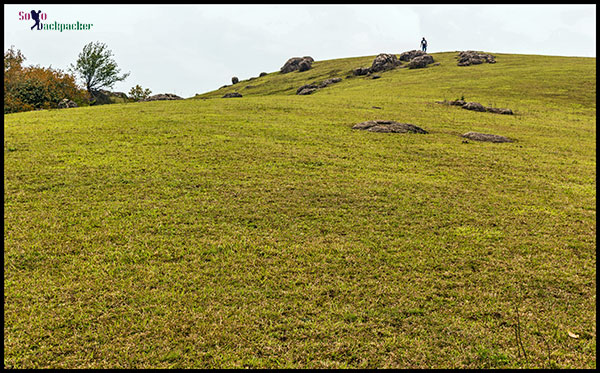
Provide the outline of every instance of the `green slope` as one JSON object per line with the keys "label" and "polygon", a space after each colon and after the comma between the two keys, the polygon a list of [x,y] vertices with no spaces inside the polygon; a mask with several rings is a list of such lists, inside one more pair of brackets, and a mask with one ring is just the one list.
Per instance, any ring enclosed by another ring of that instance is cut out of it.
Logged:
{"label": "green slope", "polygon": [[[369,66],[374,56],[315,62],[311,71],[268,75],[185,100],[123,104],[4,115],[4,269],[5,367],[119,368],[264,367],[496,368],[527,367],[595,368],[596,364],[596,252],[596,58],[496,54],[497,64],[457,67],[454,52],[432,54],[440,65],[416,70],[401,69],[381,73],[381,79],[345,78],[353,68]],[[351,130],[352,124],[373,119],[390,119],[422,126],[429,134],[382,134]],[[434,103],[460,97],[486,105],[513,109],[515,116],[480,113]],[[460,134],[470,131],[498,134],[517,139],[513,144],[463,143]],[[344,80],[307,96],[294,95],[299,86],[337,76]],[[243,98],[222,99],[223,94],[237,89]]]}

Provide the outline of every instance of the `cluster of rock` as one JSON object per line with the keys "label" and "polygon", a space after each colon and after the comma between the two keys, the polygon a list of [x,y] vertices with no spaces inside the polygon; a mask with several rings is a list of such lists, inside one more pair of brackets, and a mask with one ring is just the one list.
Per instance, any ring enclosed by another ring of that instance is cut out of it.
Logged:
{"label": "cluster of rock", "polygon": [[[415,125],[407,123],[402,123],[390,120],[371,120],[356,124],[351,128],[357,130],[365,130],[370,132],[387,133],[410,133],[427,134],[427,131]],[[512,142],[515,141],[507,137],[498,135],[473,132],[468,132],[460,136],[461,137],[477,141],[481,141],[499,143]]]}
{"label": "cluster of rock", "polygon": [[484,63],[484,62],[493,64],[496,63],[495,56],[481,52],[473,51],[469,50],[467,51],[463,51],[459,53],[457,57],[458,61],[457,66],[466,66],[480,64]]}
{"label": "cluster of rock", "polygon": [[305,56],[303,57],[293,57],[288,60],[280,70],[280,73],[288,73],[294,71],[306,71],[310,69],[314,60],[311,56]]}
{"label": "cluster of rock", "polygon": [[435,62],[432,56],[423,51],[419,50],[411,50],[413,51],[408,51],[401,54],[399,58],[400,61],[408,62],[407,68],[411,69],[418,68],[425,68],[428,64],[432,64]]}
{"label": "cluster of rock", "polygon": [[353,70],[353,75],[358,76],[370,75],[375,72],[380,72],[390,70],[396,68],[402,64],[394,54],[380,53],[382,54],[377,55],[370,67],[363,67],[357,68]]}
{"label": "cluster of rock", "polygon": [[231,93],[226,93],[226,94],[221,97],[223,98],[239,98],[243,96],[240,93],[236,92],[229,92]]}
{"label": "cluster of rock", "polygon": [[407,123],[400,123],[395,121],[389,120],[372,120],[359,123],[353,126],[352,129],[365,130],[370,132],[389,133],[414,133],[427,134],[427,131],[415,125]]}
{"label": "cluster of rock", "polygon": [[174,94],[166,93],[164,94],[157,94],[144,99],[140,100],[140,102],[151,101],[170,100],[182,100],[183,98]]}
{"label": "cluster of rock", "polygon": [[463,108],[463,109],[481,112],[489,112],[499,114],[512,115],[514,114],[511,109],[501,108],[486,107],[479,103],[475,102],[467,102],[463,100],[457,100],[449,101],[443,100],[445,101],[437,101],[437,103],[446,105],[455,106],[459,106]]}
{"label": "cluster of rock", "polygon": [[78,107],[77,103],[67,98],[65,98],[58,103],[58,108],[71,108]]}
{"label": "cluster of rock", "polygon": [[[358,76],[368,76],[376,72],[380,72],[390,70],[398,67],[403,68],[415,69],[416,68],[423,68],[435,62],[432,56],[425,53],[426,52],[415,50],[402,53],[399,58],[393,54],[382,53],[377,56],[370,67],[365,67],[357,68],[352,71],[353,75]],[[374,78],[379,78],[378,74],[371,77]],[[409,63],[405,65],[402,64],[403,61]]]}
{"label": "cluster of rock", "polygon": [[463,134],[462,137],[477,141],[484,141],[497,143],[512,142],[513,142],[513,140],[507,137],[498,135],[490,134],[486,134],[474,132],[470,132]]}
{"label": "cluster of rock", "polygon": [[315,91],[319,89],[324,88],[332,84],[340,82],[342,79],[338,77],[327,79],[320,83],[316,83],[308,84],[302,86],[297,89],[296,94],[299,95],[306,95],[314,93]]}

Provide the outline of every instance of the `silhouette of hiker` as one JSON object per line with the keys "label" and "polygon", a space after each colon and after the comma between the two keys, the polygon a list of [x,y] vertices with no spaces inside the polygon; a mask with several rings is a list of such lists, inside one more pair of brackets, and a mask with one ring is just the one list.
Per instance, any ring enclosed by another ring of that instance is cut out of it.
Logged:
{"label": "silhouette of hiker", "polygon": [[421,47],[423,52],[426,52],[427,48],[427,42],[425,38],[423,36],[423,39],[421,41]]}
{"label": "silhouette of hiker", "polygon": [[32,31],[33,29],[33,28],[37,26],[38,30],[41,29],[40,18],[39,16],[41,12],[41,10],[37,11],[37,12],[33,10],[31,12],[32,19],[36,22],[35,23],[31,28]]}

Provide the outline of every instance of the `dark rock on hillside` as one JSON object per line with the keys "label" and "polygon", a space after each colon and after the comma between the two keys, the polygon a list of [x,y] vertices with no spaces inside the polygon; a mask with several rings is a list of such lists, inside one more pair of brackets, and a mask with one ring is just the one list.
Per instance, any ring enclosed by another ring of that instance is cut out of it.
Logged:
{"label": "dark rock on hillside", "polygon": [[399,60],[407,62],[413,59],[413,58],[421,56],[426,55],[426,53],[422,51],[418,50],[414,50],[410,51],[404,52],[399,56]]}
{"label": "dark rock on hillside", "polygon": [[324,88],[332,84],[338,83],[338,82],[342,81],[342,79],[338,77],[327,79],[320,83],[316,83],[308,84],[302,86],[297,89],[296,94],[299,95],[306,95],[314,93],[316,90]]}
{"label": "dark rock on hillside", "polygon": [[184,99],[174,94],[166,93],[164,94],[160,94],[154,95],[142,100],[140,100],[140,102],[145,101],[149,101],[168,100],[180,100]]}
{"label": "dark rock on hillside", "polygon": [[298,63],[298,71],[301,72],[309,70],[311,68],[312,62],[309,62],[308,60],[304,60]]}
{"label": "dark rock on hillside", "polygon": [[324,88],[332,84],[340,82],[342,79],[338,77],[333,78],[327,79],[319,84],[318,88]]}
{"label": "dark rock on hillside", "polygon": [[317,89],[318,88],[306,87],[297,92],[297,95],[308,95],[314,93]]}
{"label": "dark rock on hillside", "polygon": [[78,107],[77,103],[69,99],[65,98],[66,99],[61,100],[58,105],[58,108],[71,108]]}
{"label": "dark rock on hillside", "polygon": [[514,114],[511,109],[503,108],[484,107],[482,104],[475,102],[466,102],[463,100],[459,100],[449,101],[443,100],[445,101],[436,101],[436,103],[453,106],[459,106],[465,109],[470,110],[482,112],[489,112],[499,114],[512,115]]}
{"label": "dark rock on hillside", "polygon": [[266,72],[261,72],[259,75],[259,77],[262,77],[268,75]]}
{"label": "dark rock on hillside", "polygon": [[409,69],[421,68],[425,68],[428,64],[430,64],[434,62],[433,56],[426,54],[412,58],[408,65]]}
{"label": "dark rock on hillside", "polygon": [[495,113],[497,114],[512,115],[514,114],[512,110],[511,109],[503,108],[496,108],[486,107],[486,111],[489,112]]}
{"label": "dark rock on hillside", "polygon": [[493,142],[496,143],[513,142],[513,140],[509,138],[503,136],[490,134],[486,134],[474,132],[469,132],[464,134],[461,136],[472,140],[481,141]]}
{"label": "dark rock on hillside", "polygon": [[310,69],[314,60],[313,58],[309,56],[303,57],[293,57],[288,60],[280,70],[281,73],[287,73],[298,70],[299,71],[305,71]]}
{"label": "dark rock on hillside", "polygon": [[368,67],[360,67],[362,68],[357,68],[353,70],[353,74],[356,76],[361,76],[366,75],[370,73],[370,68]]}
{"label": "dark rock on hillside", "polygon": [[475,102],[468,102],[461,107],[468,110],[483,112],[487,111],[486,110],[486,109],[482,104]]}
{"label": "dark rock on hillside", "polygon": [[235,92],[229,92],[231,93],[226,93],[226,94],[221,97],[223,98],[238,98],[243,96],[239,93]]}
{"label": "dark rock on hillside", "polygon": [[305,95],[313,93],[318,87],[318,85],[314,84],[307,84],[298,88],[296,92],[297,95]]}
{"label": "dark rock on hillside", "polygon": [[373,120],[359,123],[353,126],[352,129],[365,130],[372,132],[387,133],[414,133],[427,134],[427,131],[419,127],[412,124],[404,123],[400,123],[395,121],[387,120]]}
{"label": "dark rock on hillside", "polygon": [[459,53],[457,57],[458,61],[457,66],[466,66],[480,64],[485,63],[483,62],[494,64],[492,63],[496,63],[495,56],[481,52],[473,51],[463,51]]}
{"label": "dark rock on hillside", "polygon": [[443,100],[445,101],[436,101],[436,103],[445,105],[454,106],[462,106],[466,104],[467,103],[463,100],[453,100],[449,101]]}
{"label": "dark rock on hillside", "polygon": [[92,91],[91,94],[90,105],[98,105],[111,104],[110,95],[109,97],[110,92],[105,90],[100,90],[96,91]]}
{"label": "dark rock on hillside", "polygon": [[232,84],[237,84],[239,81],[238,77],[233,76],[231,80],[232,80]]}
{"label": "dark rock on hillside", "polygon": [[385,71],[393,69],[401,64],[396,55],[392,54],[381,53],[375,58],[369,70],[370,73],[376,72]]}

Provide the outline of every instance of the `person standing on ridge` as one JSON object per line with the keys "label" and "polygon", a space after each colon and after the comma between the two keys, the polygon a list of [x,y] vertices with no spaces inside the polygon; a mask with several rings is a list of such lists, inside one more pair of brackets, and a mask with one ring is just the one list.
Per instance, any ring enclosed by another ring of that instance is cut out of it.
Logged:
{"label": "person standing on ridge", "polygon": [[424,36],[423,39],[421,41],[421,48],[423,52],[426,52],[427,48],[427,42]]}

